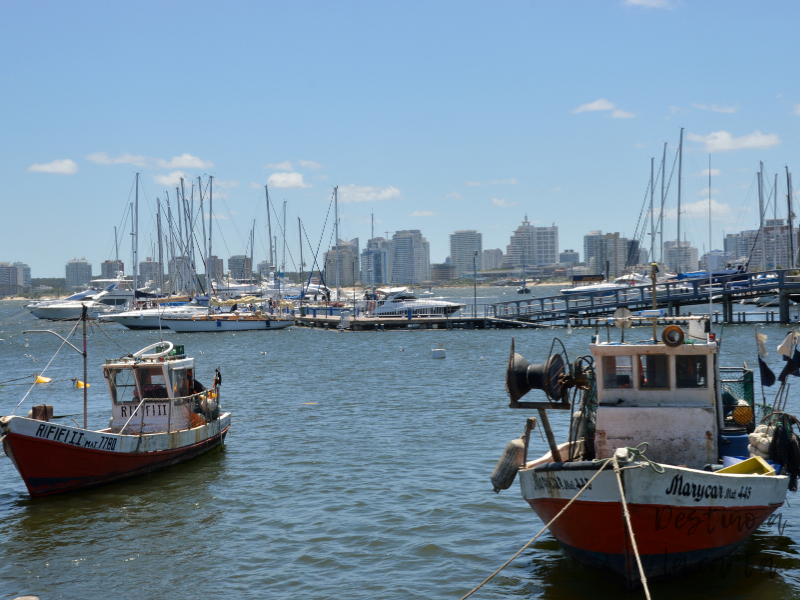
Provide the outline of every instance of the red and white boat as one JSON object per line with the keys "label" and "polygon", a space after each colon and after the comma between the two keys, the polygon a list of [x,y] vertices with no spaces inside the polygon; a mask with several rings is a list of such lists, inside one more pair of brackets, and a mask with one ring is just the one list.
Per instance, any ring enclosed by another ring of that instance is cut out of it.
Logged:
{"label": "red and white boat", "polygon": [[94,430],[48,421],[48,410],[35,410],[31,413],[41,418],[10,416],[0,418],[0,437],[5,452],[13,462],[23,479],[31,496],[36,497],[83,489],[152,472],[196,457],[221,445],[229,429],[231,415],[220,411],[220,379],[218,371],[211,389],[206,389],[196,380],[194,359],[184,355],[183,347],[165,341],[148,347],[130,356],[110,361],[103,365],[104,376],[108,383],[112,406],[111,424],[107,429]]}
{"label": "red and white boat", "polygon": [[[790,478],[779,475],[759,457],[722,471],[720,445],[727,441],[722,427],[739,424],[752,431],[756,423],[752,395],[752,373],[744,369],[719,369],[717,343],[707,331],[707,319],[682,317],[690,322],[689,330],[702,338],[686,341],[686,333],[676,323],[665,328],[659,340],[631,343],[591,340],[591,356],[581,357],[572,367],[564,354],[552,354],[544,365],[531,365],[512,349],[506,380],[512,408],[538,409],[541,427],[547,432],[551,451],[536,460],[527,460],[528,441],[536,420],[529,417],[524,437],[509,444],[493,476],[496,492],[509,486],[518,472],[522,496],[545,524],[549,523],[571,500],[576,499],[548,528],[567,554],[584,565],[631,588],[642,583],[636,556],[638,550],[646,580],[679,577],[711,567],[734,552],[785,500]],[[546,409],[572,410],[569,440],[557,445],[547,417]],[[544,389],[549,399],[545,402],[519,402],[530,389]],[[617,456],[619,471],[605,461]],[[625,503],[630,515],[630,531],[624,515]],[[568,402],[573,390],[581,391]],[[750,387],[739,385],[750,380]]]}

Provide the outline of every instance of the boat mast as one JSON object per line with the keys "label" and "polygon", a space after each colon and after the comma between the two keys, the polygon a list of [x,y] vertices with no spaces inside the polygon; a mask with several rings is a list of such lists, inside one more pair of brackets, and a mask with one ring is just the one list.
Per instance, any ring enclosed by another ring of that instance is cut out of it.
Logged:
{"label": "boat mast", "polygon": [[791,176],[788,170],[788,165],[786,166],[787,182],[787,202],[788,214],[789,236],[790,255],[789,260],[789,268],[794,269],[795,265],[794,242],[793,212],[792,209],[792,193]]}
{"label": "boat mast", "polygon": [[375,252],[374,248],[375,244],[374,237],[374,211],[372,211],[371,216],[371,239],[370,241],[373,247],[370,253],[371,281],[373,289],[375,284]]}
{"label": "boat mast", "polygon": [[654,206],[654,157],[651,157],[651,167],[650,190],[650,219],[651,229],[650,236],[651,234],[650,255],[650,263],[654,262],[654,212],[653,214]]}
{"label": "boat mast", "polygon": [[[205,267],[206,274],[206,281],[208,278],[208,271],[209,257],[207,245],[205,222],[205,218],[203,208],[203,195],[202,190],[201,179],[198,175],[198,186],[200,197],[200,214],[202,226],[202,240],[203,246],[202,250],[203,256],[200,257],[205,260],[206,268]],[[208,285],[207,280],[205,285]]]}
{"label": "boat mast", "polygon": [[174,273],[172,272],[175,262],[174,232],[174,223],[171,212],[171,206],[168,197],[168,192],[166,192],[167,208],[167,215],[169,232],[170,254],[168,273],[170,273],[170,284],[171,292],[174,292]]}
{"label": "boat mast", "polygon": [[283,202],[283,240],[282,259],[282,263],[281,267],[282,277],[285,283],[285,273],[286,265],[285,261],[286,247],[286,205],[287,201],[285,199]]}
{"label": "boat mast", "polygon": [[679,153],[678,193],[677,206],[677,256],[678,258],[677,271],[680,272],[682,267],[681,254],[681,231],[680,224],[681,202],[681,193],[682,161],[682,141],[684,128],[681,128],[680,134]]}
{"label": "boat mast", "polygon": [[300,244],[300,278],[301,288],[300,301],[302,305],[303,295],[304,297],[303,283],[304,279],[303,274],[303,267],[304,267],[302,251],[302,233],[301,220],[298,216],[298,228]]}
{"label": "boat mast", "polygon": [[250,282],[251,287],[253,280],[252,274],[253,270],[254,248],[254,234],[256,222],[254,219],[251,231],[250,256],[251,261]]}
{"label": "boat mast", "polygon": [[335,216],[335,257],[336,265],[335,280],[337,295],[337,302],[339,299],[339,232],[338,227],[339,223],[338,216],[338,186],[334,186]]}
{"label": "boat mast", "polygon": [[116,268],[116,272],[120,271],[119,270],[119,256],[118,239],[117,228],[118,227],[114,226],[115,236],[115,252]]}
{"label": "boat mast", "polygon": [[712,222],[711,189],[711,156],[709,153],[708,184],[708,220],[709,242],[709,250],[707,256],[707,270],[709,274],[709,328],[707,336],[707,342],[710,342],[711,338],[711,327],[713,311],[713,284],[712,253],[713,246],[712,243]]}
{"label": "boat mast", "polygon": [[664,247],[663,244],[664,218],[665,196],[665,166],[667,142],[664,142],[663,154],[662,156],[661,179],[661,205],[659,219],[660,225],[659,229],[660,237],[660,253],[659,260],[662,270],[664,269],[663,252]]}
{"label": "boat mast", "polygon": [[760,222],[760,228],[759,233],[761,240],[762,257],[761,258],[761,269],[765,271],[767,270],[766,261],[766,247],[764,235],[765,234],[764,227],[764,214],[763,191],[763,160],[760,164],[760,169],[757,175],[758,179],[759,212]]}
{"label": "boat mast", "polygon": [[[83,392],[84,414],[84,429],[88,429],[87,418],[88,411],[87,406],[88,381],[87,380],[87,347],[86,324],[88,318],[87,311],[87,307],[84,303],[82,306],[82,314],[81,318],[82,322],[83,338]],[[138,182],[138,173],[137,175],[137,184]]]}
{"label": "boat mast", "polygon": [[158,260],[159,270],[157,279],[159,287],[159,293],[163,294],[163,259],[162,238],[161,215],[161,209],[160,198],[157,198],[157,218],[158,240]]}
{"label": "boat mast", "polygon": [[138,277],[137,279],[138,271],[138,202],[139,180],[139,174],[137,171],[136,176],[135,214],[134,217],[134,238],[133,275],[133,279],[134,305],[136,301],[136,294],[138,290]]}
{"label": "boat mast", "polygon": [[275,264],[273,254],[273,239],[271,231],[270,202],[269,204],[268,186],[265,185],[266,202],[267,216],[268,238],[269,252],[269,260],[270,266],[274,268]]}
{"label": "boat mast", "polygon": [[[208,244],[208,251],[209,261],[211,260],[212,246],[213,215],[213,176],[209,176],[209,221]],[[216,269],[216,261],[208,263],[212,265],[211,269],[212,273],[211,281],[209,284],[209,296],[213,288],[213,282],[217,276]]]}
{"label": "boat mast", "polygon": [[183,210],[182,209],[180,191],[176,185],[176,203],[177,219],[179,231],[178,230],[179,235],[178,246],[179,250],[183,255],[183,250],[184,244],[183,240],[182,217]]}

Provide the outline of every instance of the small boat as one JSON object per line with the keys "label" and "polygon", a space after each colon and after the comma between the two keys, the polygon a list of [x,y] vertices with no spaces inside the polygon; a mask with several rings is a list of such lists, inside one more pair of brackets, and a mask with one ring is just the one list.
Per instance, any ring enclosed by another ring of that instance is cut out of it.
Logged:
{"label": "small boat", "polygon": [[429,290],[425,290],[418,294],[419,299],[420,298],[425,298],[434,297],[434,293],[432,289],[427,289]]}
{"label": "small boat", "polygon": [[[548,527],[565,552],[581,564],[632,589],[646,580],[673,578],[698,571],[732,554],[784,502],[790,481],[759,456],[747,457],[748,432],[753,432],[756,424],[751,370],[718,368],[718,344],[711,333],[707,317],[682,317],[690,322],[688,334],[676,323],[663,328],[660,341],[606,342],[593,338],[589,348],[591,355],[570,363],[565,351],[553,353],[543,365],[531,365],[512,349],[505,381],[512,408],[539,409],[539,423],[546,432],[551,452],[530,461],[527,457],[531,429],[538,423],[530,417],[523,437],[510,443],[492,478],[496,491],[508,488],[518,473],[523,498]],[[567,442],[557,445],[545,409],[568,409],[572,415]],[[658,317],[651,315],[614,320],[622,330],[638,320],[647,325]],[[530,389],[542,389],[548,397],[546,402],[520,402]],[[719,462],[733,461],[732,451],[749,459],[725,469]]]}
{"label": "small boat", "polygon": [[294,324],[294,318],[290,316],[274,316],[258,312],[252,313],[226,312],[228,313],[215,313],[196,315],[184,317],[168,317],[162,318],[162,322],[173,331],[180,333],[222,331],[274,330],[285,328]]}
{"label": "small boat", "polygon": [[190,317],[202,312],[207,312],[207,307],[196,304],[183,304],[176,306],[158,306],[150,308],[145,308],[101,315],[99,319],[102,322],[114,322],[132,330],[158,329],[167,327],[163,320],[167,317]]}
{"label": "small boat", "polygon": [[380,289],[376,291],[382,294],[382,300],[374,301],[367,301],[366,307],[369,315],[375,317],[407,317],[410,313],[412,317],[424,317],[449,316],[461,309],[465,305],[457,303],[441,300],[419,299],[405,288],[392,288],[390,289]]}
{"label": "small boat", "polygon": [[522,281],[521,286],[517,288],[516,293],[521,294],[530,294],[530,288],[526,284],[526,275],[525,252],[523,246],[522,253],[522,260],[523,264]]}
{"label": "small boat", "polygon": [[8,416],[0,418],[0,437],[5,452],[20,473],[31,496],[38,497],[84,489],[148,473],[189,460],[222,445],[230,425],[231,414],[220,410],[220,378],[218,369],[211,388],[207,389],[195,379],[195,360],[185,355],[183,347],[164,342],[151,345],[133,354],[103,364],[103,374],[109,387],[112,409],[110,427],[93,431],[86,427],[86,396],[84,396],[84,427],[51,422],[53,407],[35,406],[28,417]]}
{"label": "small boat", "polygon": [[59,301],[37,306],[31,312],[32,315],[40,319],[58,321],[79,320],[84,306],[88,309],[88,318],[93,319],[97,319],[103,315],[113,313],[114,309],[113,307],[101,302],[87,298],[82,300],[68,301]]}

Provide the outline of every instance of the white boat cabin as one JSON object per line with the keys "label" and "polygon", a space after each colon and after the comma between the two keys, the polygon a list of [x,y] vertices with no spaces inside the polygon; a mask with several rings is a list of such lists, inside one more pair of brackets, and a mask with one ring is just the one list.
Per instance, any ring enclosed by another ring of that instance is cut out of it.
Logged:
{"label": "white boat cabin", "polygon": [[597,383],[597,405],[595,439],[596,459],[610,458],[617,448],[636,445],[644,441],[649,443],[648,457],[657,462],[699,468],[718,461],[718,433],[725,419],[719,383],[718,346],[714,340],[683,340],[682,334],[680,343],[672,345],[648,341],[635,343],[595,342],[589,347],[594,358]]}
{"label": "white boat cabin", "polygon": [[210,401],[216,407],[216,390],[207,390],[194,379],[194,359],[183,355],[183,346],[177,346],[171,353],[128,357],[108,361],[103,367],[104,375],[108,383],[112,404],[112,416],[109,429],[115,433],[154,433],[183,430],[205,424],[206,420],[201,413],[208,412]]}

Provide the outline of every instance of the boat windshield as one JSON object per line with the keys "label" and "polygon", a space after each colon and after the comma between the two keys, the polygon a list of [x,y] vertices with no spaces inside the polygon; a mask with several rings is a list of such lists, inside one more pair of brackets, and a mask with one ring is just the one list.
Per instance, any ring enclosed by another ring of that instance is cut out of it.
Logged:
{"label": "boat windshield", "polygon": [[639,355],[640,377],[640,389],[669,389],[669,357],[665,355]]}
{"label": "boat windshield", "polygon": [[675,357],[676,373],[676,388],[708,388],[707,369],[707,356],[703,355],[679,355]]}
{"label": "boat windshield", "polygon": [[[162,366],[158,365],[156,366],[137,367],[136,372],[140,388],[145,398],[169,398]],[[133,393],[138,400],[138,393]]]}
{"label": "boat windshield", "polygon": [[108,369],[108,376],[113,403],[131,402],[135,399],[136,389],[133,372],[133,369]]}
{"label": "boat windshield", "polygon": [[603,380],[604,388],[609,389],[632,388],[632,356],[603,356]]}
{"label": "boat windshield", "polygon": [[173,397],[177,398],[187,396],[189,395],[189,385],[186,368],[178,368],[170,371],[171,382],[173,391]]}

